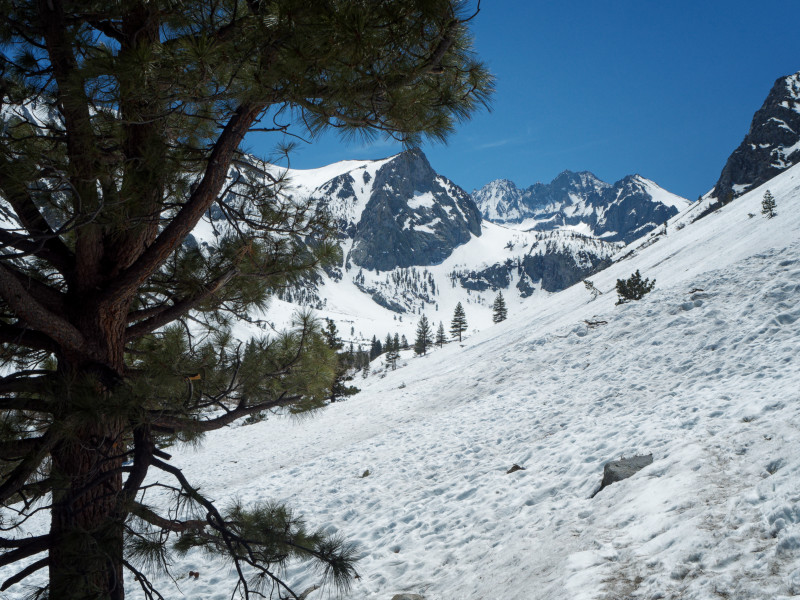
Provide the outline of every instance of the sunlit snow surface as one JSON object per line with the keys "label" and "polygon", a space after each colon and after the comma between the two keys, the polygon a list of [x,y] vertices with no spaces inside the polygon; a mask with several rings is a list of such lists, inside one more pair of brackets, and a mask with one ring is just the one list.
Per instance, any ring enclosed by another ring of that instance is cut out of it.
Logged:
{"label": "sunlit snow surface", "polygon": [[[363,392],[304,420],[274,419],[209,434],[201,450],[175,450],[172,462],[221,505],[235,496],[247,502],[271,499],[285,501],[307,517],[311,524],[339,532],[361,545],[360,576],[345,599],[388,599],[401,592],[422,594],[428,600],[485,600],[669,598],[783,599],[800,594],[800,268],[800,167],[796,167],[697,223],[689,223],[704,207],[694,206],[671,221],[666,236],[645,239],[619,253],[636,252],[591,279],[604,294],[592,302],[582,283],[555,295],[537,294],[510,312],[507,321],[421,358],[404,357],[398,370],[357,381]],[[155,578],[166,598],[229,599],[233,578],[229,567],[192,552],[176,564],[177,583]],[[594,497],[605,461],[641,453],[653,453],[654,463],[628,480],[614,484]],[[641,301],[615,307],[614,281],[636,270],[657,281],[656,289]],[[319,574],[296,564],[284,576],[299,592],[319,582]],[[760,214],[762,194],[768,187],[776,199],[778,216],[768,220]],[[128,581],[130,598],[142,597],[134,582]],[[515,462],[526,470],[505,474]],[[590,329],[585,320],[608,322]],[[201,572],[198,580],[188,578],[189,570]],[[316,590],[308,600],[327,596]]]}
{"label": "sunlit snow surface", "polygon": [[[541,297],[500,325],[422,358],[407,358],[399,370],[358,382],[363,391],[349,401],[332,405],[314,418],[297,422],[281,419],[210,434],[200,452],[182,451],[172,460],[218,502],[236,496],[250,502],[272,497],[292,504],[314,524],[338,531],[361,544],[360,576],[348,598],[387,598],[405,590],[431,599],[636,598],[780,598],[800,594],[800,213],[800,170],[796,167],[713,215],[677,230],[675,224],[691,220],[692,212],[674,218],[667,236],[594,278],[604,295],[592,303],[582,284],[545,299]],[[201,571],[200,580],[179,579],[180,592],[191,598],[227,599],[231,580],[229,569],[194,553],[178,564],[178,572]],[[652,451],[655,462],[631,479],[611,486],[592,499],[607,460]],[[615,307],[614,281],[637,269],[657,281],[656,290],[640,302]],[[285,575],[300,591],[317,582],[318,575],[297,566]],[[777,200],[779,216],[769,221],[760,215],[760,199],[768,186]],[[608,321],[590,330],[584,319]],[[514,462],[527,470],[505,474]]]}

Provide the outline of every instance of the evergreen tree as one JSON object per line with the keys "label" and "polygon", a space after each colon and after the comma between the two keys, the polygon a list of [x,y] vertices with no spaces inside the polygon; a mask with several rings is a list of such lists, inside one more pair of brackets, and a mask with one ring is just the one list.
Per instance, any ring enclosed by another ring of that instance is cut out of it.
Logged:
{"label": "evergreen tree", "polygon": [[762,214],[768,218],[772,218],[777,215],[775,211],[776,207],[776,203],[774,198],[768,189],[763,195],[762,204]]}
{"label": "evergreen tree", "polygon": [[653,289],[656,281],[642,278],[638,270],[627,279],[618,279],[616,285],[616,290],[618,294],[618,300],[616,304],[622,304],[632,300],[639,300]]}
{"label": "evergreen tree", "polygon": [[322,334],[329,348],[335,351],[339,351],[344,347],[344,343],[338,335],[338,330],[333,320],[329,319],[325,319],[327,325],[322,329]]}
{"label": "evergreen tree", "polygon": [[432,332],[427,317],[423,314],[417,326],[414,348],[415,353],[418,355],[425,355],[431,344],[431,340]]}
{"label": "evergreen tree", "polygon": [[399,355],[399,352],[402,348],[400,339],[398,333],[395,333],[393,340],[393,348]]}
{"label": "evergreen tree", "polygon": [[343,341],[338,336],[338,331],[332,319],[326,319],[326,326],[323,330],[323,335],[329,348],[336,352],[337,363],[334,372],[334,378],[331,384],[330,393],[328,397],[331,402],[335,402],[347,396],[354,395],[360,391],[357,387],[346,384],[354,378],[349,374],[350,368],[349,353],[345,352],[340,352],[344,345]]}
{"label": "evergreen tree", "polygon": [[441,348],[443,347],[444,343],[446,343],[446,336],[443,324],[441,320],[437,331],[435,343]]}
{"label": "evergreen tree", "polygon": [[502,293],[498,292],[493,304],[493,322],[498,323],[506,320],[507,316],[507,311],[504,299]]}
{"label": "evergreen tree", "polygon": [[462,334],[467,328],[467,323],[464,310],[460,302],[458,302],[455,308],[453,317],[451,323],[450,332],[452,337],[458,337],[459,342],[462,341]]}
{"label": "evergreen tree", "polygon": [[403,334],[401,337],[401,349],[406,350],[410,349],[409,348],[409,344],[405,335]]}
{"label": "evergreen tree", "polygon": [[[50,513],[49,532],[0,542],[0,564],[20,569],[1,586],[26,586],[26,576],[47,568],[49,599],[123,599],[126,573],[151,598],[160,597],[139,566],[169,572],[172,550],[194,547],[225,556],[236,569],[231,588],[250,598],[274,586],[274,596],[295,596],[277,575],[288,560],[306,558],[319,563],[333,582],[345,587],[354,575],[354,550],[337,538],[307,530],[286,508],[270,504],[219,507],[171,464],[162,448],[266,411],[297,412],[322,407],[335,374],[335,356],[313,319],[300,315],[292,331],[242,343],[231,334],[231,324],[336,256],[329,222],[311,203],[286,198],[264,162],[245,156],[239,148],[246,134],[264,120],[280,137],[306,126],[312,135],[333,127],[346,133],[385,134],[413,144],[425,136],[441,140],[488,98],[492,79],[473,55],[464,4],[455,0],[408,0],[404,2],[187,0],[183,2],[133,0],[80,2],[0,0],[0,285],[0,447],[0,507],[14,506],[22,522],[35,512]],[[201,220],[213,214],[215,233],[202,246],[188,241]],[[175,501],[155,508],[145,504],[156,486]]]}
{"label": "evergreen tree", "polygon": [[369,354],[370,360],[373,360],[379,356],[383,353],[383,348],[381,343],[374,334],[371,343],[370,352]]}

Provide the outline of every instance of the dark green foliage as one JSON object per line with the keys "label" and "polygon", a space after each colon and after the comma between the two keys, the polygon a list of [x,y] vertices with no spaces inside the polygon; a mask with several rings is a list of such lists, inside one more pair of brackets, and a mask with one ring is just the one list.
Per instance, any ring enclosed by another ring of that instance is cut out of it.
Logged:
{"label": "dark green foliage", "polygon": [[383,346],[380,340],[378,340],[373,334],[370,350],[369,357],[370,355],[370,360],[373,360],[379,356],[384,352]]}
{"label": "dark green foliage", "polygon": [[440,321],[436,336],[435,343],[437,345],[441,348],[446,342],[446,336],[443,323]]}
{"label": "dark green foliage", "polygon": [[[16,596],[29,574],[46,567],[50,599],[122,599],[125,576],[151,598],[160,597],[136,564],[169,571],[173,539],[225,552],[234,563],[233,593],[255,599],[262,584],[277,596],[293,597],[279,570],[284,560],[301,556],[325,567],[334,582],[345,585],[353,573],[353,551],[341,542],[304,531],[297,520],[273,507],[236,508],[223,514],[169,462],[163,449],[179,440],[197,442],[205,433],[248,418],[313,410],[327,403],[343,354],[351,361],[367,361],[367,353],[342,353],[335,335],[301,314],[291,331],[241,341],[232,332],[232,325],[245,320],[260,331],[268,325],[251,319],[276,293],[313,278],[316,270],[339,256],[328,215],[312,202],[288,198],[272,165],[284,155],[281,148],[269,162],[247,156],[239,149],[251,129],[273,130],[278,141],[294,133],[309,135],[334,127],[347,136],[391,136],[411,145],[425,138],[442,139],[486,101],[492,89],[492,78],[473,54],[465,4],[452,0],[385,2],[277,0],[271,2],[130,0],[84,2],[0,0],[0,413],[0,508],[19,501],[18,523],[43,510],[53,516],[47,534],[13,541],[15,522],[3,522],[0,562],[21,572],[6,582]],[[145,481],[174,498],[154,507],[142,506]],[[246,564],[264,576],[253,582],[239,568]]]}
{"label": "dark green foliage", "polygon": [[423,315],[420,320],[417,327],[414,348],[414,352],[418,355],[425,355],[428,349],[431,345],[432,331],[427,317]]}
{"label": "dark green foliage", "polygon": [[385,346],[385,359],[388,366],[395,370],[397,366],[397,362],[399,359],[400,344],[398,335],[396,333],[393,338],[389,335],[387,335],[387,340]]}
{"label": "dark green foliage", "polygon": [[654,278],[651,282],[649,279],[642,279],[638,270],[627,279],[618,279],[616,285],[616,290],[618,294],[618,300],[616,304],[622,304],[634,300],[639,300],[653,289],[656,282]]}
{"label": "dark green foliage", "polygon": [[498,292],[493,304],[493,322],[498,323],[506,320],[507,316],[507,310],[504,299],[501,292]]}
{"label": "dark green foliage", "polygon": [[353,377],[350,373],[353,365],[352,350],[352,344],[350,352],[339,352],[345,345],[338,336],[338,331],[334,322],[330,319],[326,319],[326,327],[322,330],[327,346],[336,352],[336,363],[334,374],[334,379],[331,385],[329,396],[329,401],[334,402],[355,394],[360,391],[358,387],[347,385],[347,382],[352,381]]}
{"label": "dark green foliage", "polygon": [[452,337],[458,337],[459,342],[462,341],[462,334],[467,328],[467,323],[464,310],[460,302],[458,302],[454,311],[454,315],[451,322],[450,332]]}
{"label": "dark green foliage", "polygon": [[776,202],[774,198],[768,189],[763,195],[762,204],[762,214],[769,218],[773,218],[777,214],[775,210],[776,208]]}

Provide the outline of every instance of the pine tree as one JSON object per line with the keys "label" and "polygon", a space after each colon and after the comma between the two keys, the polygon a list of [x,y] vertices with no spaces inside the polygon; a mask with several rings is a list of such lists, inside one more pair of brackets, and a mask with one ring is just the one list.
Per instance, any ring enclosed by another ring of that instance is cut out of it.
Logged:
{"label": "pine tree", "polygon": [[774,198],[769,190],[766,190],[763,196],[762,203],[762,214],[769,218],[773,218],[777,214],[775,211],[776,207],[776,203]]}
{"label": "pine tree", "polygon": [[423,314],[417,326],[414,348],[415,353],[418,355],[425,355],[431,344],[431,340],[432,332],[427,317]]}
{"label": "pine tree", "polygon": [[616,285],[616,290],[618,294],[618,300],[616,304],[622,304],[632,300],[640,300],[646,294],[650,292],[654,288],[656,281],[642,278],[638,270],[627,279],[618,279]]}
{"label": "pine tree", "polygon": [[452,337],[458,337],[459,342],[462,341],[462,334],[467,328],[467,323],[464,310],[460,302],[458,302],[455,308],[453,317],[451,323],[450,332]]}
{"label": "pine tree", "polygon": [[493,322],[498,323],[506,320],[507,316],[507,311],[504,299],[501,292],[498,292],[493,304]]}
{"label": "pine tree", "polygon": [[[301,127],[311,135],[333,127],[350,134],[386,134],[413,145],[423,138],[442,139],[487,99],[493,83],[484,66],[473,58],[465,4],[452,0],[409,0],[404,2],[187,0],[175,3],[139,0],[83,2],[0,2],[0,215],[0,385],[1,507],[14,503],[20,520],[48,510],[51,526],[41,535],[0,541],[0,564],[21,569],[1,586],[26,586],[25,577],[47,568],[49,599],[123,599],[125,576],[141,585],[146,597],[159,597],[137,564],[169,572],[172,550],[193,547],[224,555],[236,568],[231,587],[252,598],[251,582],[275,586],[274,596],[294,596],[277,575],[288,560],[305,558],[319,563],[334,582],[345,587],[355,574],[353,547],[323,533],[309,531],[286,508],[269,505],[220,507],[188,481],[162,448],[265,411],[300,412],[323,406],[335,373],[335,355],[311,317],[300,314],[292,331],[246,342],[235,339],[230,324],[265,304],[273,293],[308,277],[336,252],[330,224],[312,203],[287,198],[265,164],[240,152],[244,136],[255,127],[291,134]],[[147,507],[143,482],[160,487],[175,503]],[[213,216],[216,237],[189,244],[199,222]]]}
{"label": "pine tree", "polygon": [[443,324],[440,320],[439,326],[437,331],[435,343],[441,348],[443,347],[444,343],[446,343],[446,336]]}
{"label": "pine tree", "polygon": [[322,333],[329,348],[336,352],[336,356],[337,360],[334,372],[334,378],[331,384],[330,392],[328,397],[331,402],[335,402],[345,397],[353,395],[360,391],[357,387],[346,384],[354,378],[349,374],[350,368],[347,352],[340,352],[344,345],[343,341],[338,336],[338,331],[334,322],[330,319],[326,319],[326,326],[323,330]]}
{"label": "pine tree", "polygon": [[409,348],[409,344],[405,335],[403,334],[401,337],[401,349],[406,350],[410,349]]}
{"label": "pine tree", "polygon": [[371,343],[370,352],[369,356],[372,361],[383,353],[383,348],[382,344],[374,334]]}

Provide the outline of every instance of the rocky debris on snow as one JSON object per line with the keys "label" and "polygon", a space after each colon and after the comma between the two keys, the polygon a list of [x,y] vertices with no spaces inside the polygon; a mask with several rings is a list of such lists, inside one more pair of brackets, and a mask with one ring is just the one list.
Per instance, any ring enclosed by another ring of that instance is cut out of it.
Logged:
{"label": "rocky debris on snow", "polygon": [[650,453],[649,455],[638,455],[628,458],[624,458],[606,463],[604,467],[604,473],[600,488],[591,496],[593,497],[607,486],[630,477],[640,470],[653,463],[653,457]]}
{"label": "rocky debris on snow", "polygon": [[397,594],[393,596],[391,600],[425,600],[424,596],[417,594],[408,594],[405,593],[401,594]]}
{"label": "rocky debris on snow", "polygon": [[515,463],[514,463],[512,467],[508,469],[506,473],[509,474],[513,473],[520,470],[526,470],[526,468]]}

